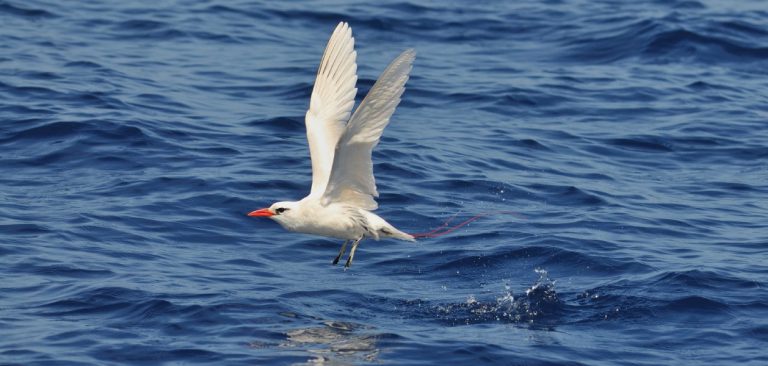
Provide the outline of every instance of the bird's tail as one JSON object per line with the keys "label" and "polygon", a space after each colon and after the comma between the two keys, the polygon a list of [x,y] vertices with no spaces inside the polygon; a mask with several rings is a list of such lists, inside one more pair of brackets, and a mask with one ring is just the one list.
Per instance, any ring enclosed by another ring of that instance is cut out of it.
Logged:
{"label": "bird's tail", "polygon": [[494,212],[489,212],[473,216],[454,226],[449,226],[450,222],[460,214],[458,213],[450,218],[441,226],[431,231],[422,233],[406,234],[414,238],[434,238],[442,236],[452,232],[474,221],[487,216],[502,214],[512,215],[525,220],[525,216],[515,212],[509,211],[496,211]]}
{"label": "bird's tail", "polygon": [[360,212],[364,217],[369,228],[373,229],[371,233],[373,238],[378,241],[381,238],[393,238],[408,241],[415,241],[414,236],[399,230],[382,218],[375,214],[365,210],[360,210]]}
{"label": "bird's tail", "polygon": [[382,235],[389,237],[411,242],[416,241],[414,236],[407,233],[401,231],[391,226],[381,232],[385,235]]}

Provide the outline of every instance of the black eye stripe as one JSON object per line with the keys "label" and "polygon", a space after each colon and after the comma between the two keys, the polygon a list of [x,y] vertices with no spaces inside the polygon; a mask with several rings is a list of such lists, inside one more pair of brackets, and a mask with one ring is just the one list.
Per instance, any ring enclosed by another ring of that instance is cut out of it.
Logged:
{"label": "black eye stripe", "polygon": [[279,208],[278,208],[275,210],[277,214],[281,214],[286,211],[290,209],[286,208],[281,208],[283,207]]}

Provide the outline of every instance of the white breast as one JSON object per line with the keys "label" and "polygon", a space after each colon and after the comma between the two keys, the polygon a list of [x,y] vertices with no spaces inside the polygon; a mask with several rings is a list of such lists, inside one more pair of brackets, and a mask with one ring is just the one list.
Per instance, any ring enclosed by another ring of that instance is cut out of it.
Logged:
{"label": "white breast", "polygon": [[333,204],[325,206],[312,199],[308,198],[299,202],[299,206],[294,213],[293,211],[290,219],[278,220],[274,220],[279,223],[287,230],[291,231],[349,240],[357,239],[366,234],[366,230],[367,224],[364,216],[360,214],[357,208],[347,206],[339,204]]}

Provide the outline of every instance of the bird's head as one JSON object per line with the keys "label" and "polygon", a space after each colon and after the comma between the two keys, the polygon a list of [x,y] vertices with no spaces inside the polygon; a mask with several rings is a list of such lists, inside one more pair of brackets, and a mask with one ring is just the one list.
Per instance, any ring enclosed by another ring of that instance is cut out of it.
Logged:
{"label": "bird's head", "polygon": [[266,217],[274,220],[280,223],[284,223],[292,219],[297,210],[298,202],[287,202],[278,202],[273,204],[269,207],[256,210],[249,213],[248,216],[255,217]]}

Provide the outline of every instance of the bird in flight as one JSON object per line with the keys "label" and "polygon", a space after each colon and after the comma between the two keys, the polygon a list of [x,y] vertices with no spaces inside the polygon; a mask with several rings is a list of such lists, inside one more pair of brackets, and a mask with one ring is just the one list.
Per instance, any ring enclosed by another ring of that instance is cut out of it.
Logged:
{"label": "bird in flight", "polygon": [[397,229],[372,211],[379,207],[374,198],[378,196],[373,173],[372,152],[400,101],[415,58],[415,52],[412,48],[404,51],[388,65],[356,110],[352,113],[355,100],[357,75],[356,54],[351,29],[346,22],[341,22],[336,27],[327,45],[320,63],[305,120],[312,167],[312,184],[310,194],[299,201],[287,201],[274,203],[269,207],[250,212],[247,216],[271,218],[289,231],[325,236],[345,240],[333,262],[334,266],[344,254],[348,243],[353,242],[344,268],[350,267],[359,243],[366,238],[376,239],[391,238],[415,242],[414,236]]}

